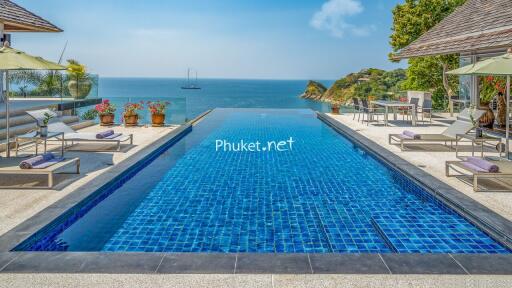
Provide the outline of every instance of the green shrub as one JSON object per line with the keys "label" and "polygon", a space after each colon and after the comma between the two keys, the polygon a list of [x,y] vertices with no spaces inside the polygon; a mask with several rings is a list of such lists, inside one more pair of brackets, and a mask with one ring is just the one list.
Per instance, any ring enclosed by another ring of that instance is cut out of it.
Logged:
{"label": "green shrub", "polygon": [[82,120],[95,120],[98,115],[98,112],[94,109],[90,109],[85,112],[80,116]]}

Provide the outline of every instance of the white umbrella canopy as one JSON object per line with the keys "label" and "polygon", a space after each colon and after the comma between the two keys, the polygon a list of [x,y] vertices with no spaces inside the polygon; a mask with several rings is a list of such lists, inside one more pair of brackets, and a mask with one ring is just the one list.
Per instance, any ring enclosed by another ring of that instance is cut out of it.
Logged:
{"label": "white umbrella canopy", "polygon": [[9,43],[4,41],[4,46],[0,50],[0,70],[5,72],[6,89],[5,94],[6,118],[6,156],[10,158],[10,146],[9,103],[9,71],[32,70],[66,70],[67,68],[61,65],[44,59],[40,57],[30,55],[18,50],[9,47]]}
{"label": "white umbrella canopy", "polygon": [[506,137],[506,150],[507,158],[509,158],[509,153],[510,143],[509,139],[510,133],[510,106],[510,88],[512,72],[512,48],[509,48],[506,54],[494,57],[450,71],[446,74],[455,75],[472,75],[481,76],[488,75],[505,76],[507,77],[506,92]]}

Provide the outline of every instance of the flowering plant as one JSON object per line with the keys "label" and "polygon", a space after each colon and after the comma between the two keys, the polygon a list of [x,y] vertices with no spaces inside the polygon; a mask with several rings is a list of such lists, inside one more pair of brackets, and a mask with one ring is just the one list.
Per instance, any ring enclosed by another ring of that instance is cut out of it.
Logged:
{"label": "flowering plant", "polygon": [[489,103],[493,98],[495,96],[498,94],[504,95],[506,88],[506,82],[504,78],[502,77],[487,76],[482,78],[481,86],[480,91],[480,99],[481,99],[483,103]]}
{"label": "flowering plant", "polygon": [[160,115],[165,114],[165,111],[167,107],[170,103],[169,101],[159,101],[161,100],[153,102],[149,101],[147,103],[148,107],[152,115]]}
{"label": "flowering plant", "polygon": [[137,115],[137,112],[143,109],[143,101],[142,101],[138,103],[134,103],[128,102],[130,103],[125,104],[124,109],[124,115],[126,116],[130,116]]}
{"label": "flowering plant", "polygon": [[95,108],[99,115],[106,115],[113,114],[116,110],[116,109],[115,105],[111,104],[109,100],[108,99],[104,99],[102,102],[102,103],[96,105]]}

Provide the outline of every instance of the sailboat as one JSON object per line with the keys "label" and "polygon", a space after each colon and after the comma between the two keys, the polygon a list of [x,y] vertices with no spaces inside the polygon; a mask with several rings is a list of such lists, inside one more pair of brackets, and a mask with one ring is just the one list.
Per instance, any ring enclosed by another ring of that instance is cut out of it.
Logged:
{"label": "sailboat", "polygon": [[188,69],[187,74],[187,85],[181,87],[181,89],[193,90],[197,90],[202,88],[197,85],[198,78],[197,77],[197,71],[195,77],[196,75],[195,83],[191,83],[190,80],[190,69]]}

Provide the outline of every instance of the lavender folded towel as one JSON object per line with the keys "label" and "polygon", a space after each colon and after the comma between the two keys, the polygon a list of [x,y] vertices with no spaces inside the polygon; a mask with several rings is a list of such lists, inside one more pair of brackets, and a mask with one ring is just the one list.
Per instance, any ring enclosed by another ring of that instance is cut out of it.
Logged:
{"label": "lavender folded towel", "polygon": [[110,135],[105,137],[105,139],[114,139],[122,135],[122,133],[114,133]]}
{"label": "lavender folded towel", "polygon": [[54,159],[55,159],[55,156],[51,153],[46,153],[41,155],[40,155],[27,159],[23,160],[18,166],[22,169],[31,169],[35,168],[38,169],[42,169],[40,168],[36,168],[45,163]]}
{"label": "lavender folded towel", "polygon": [[461,162],[463,166],[467,167],[466,168],[480,172],[488,172],[488,171],[484,169],[477,166],[470,162]]}
{"label": "lavender folded towel", "polygon": [[498,173],[499,171],[499,167],[496,165],[492,163],[481,158],[473,157],[468,157],[466,160],[466,162],[468,162],[482,169],[487,172],[492,173]]}
{"label": "lavender folded towel", "polygon": [[52,159],[37,165],[33,166],[32,169],[44,169],[49,167],[55,164],[63,161],[65,159],[61,157],[57,157],[59,158],[54,158]]}
{"label": "lavender folded towel", "polygon": [[406,130],[402,132],[402,135],[408,137],[406,138],[415,139],[420,139],[420,135],[415,133],[411,131]]}
{"label": "lavender folded towel", "polygon": [[109,136],[114,134],[114,131],[112,130],[105,130],[107,131],[103,131],[96,134],[96,138],[99,139],[103,139],[109,137]]}

